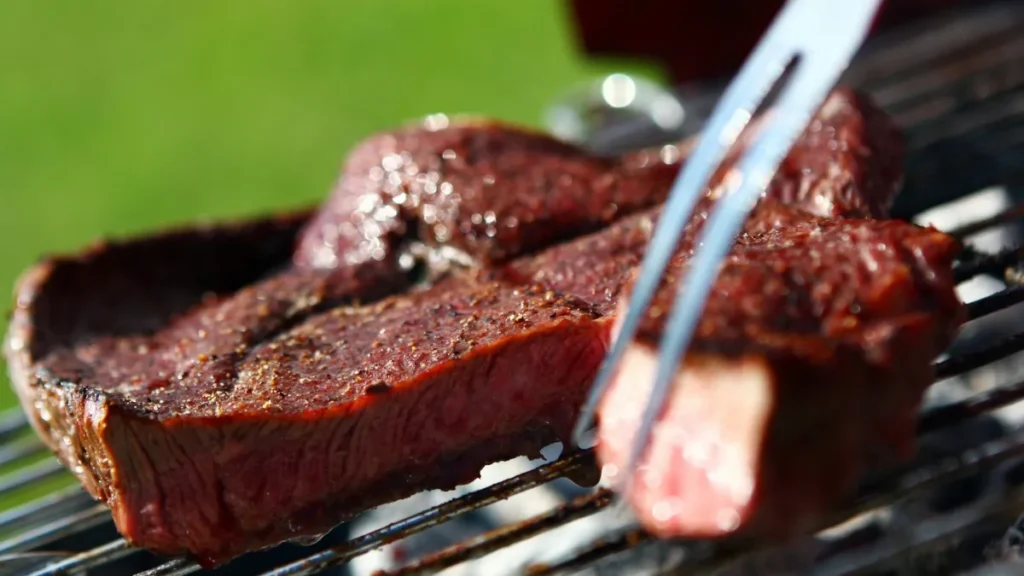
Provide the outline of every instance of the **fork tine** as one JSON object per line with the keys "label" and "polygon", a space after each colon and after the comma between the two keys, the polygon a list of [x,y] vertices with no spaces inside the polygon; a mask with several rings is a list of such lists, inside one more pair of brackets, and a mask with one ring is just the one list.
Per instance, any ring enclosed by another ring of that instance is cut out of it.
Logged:
{"label": "fork tine", "polygon": [[[843,1],[791,0],[784,7],[735,78],[727,88],[709,119],[694,153],[674,183],[643,261],[632,293],[629,306],[617,336],[603,362],[578,418],[573,435],[576,444],[583,444],[587,431],[591,428],[598,403],[609,385],[628,344],[632,341],[643,313],[649,305],[662,275],[700,197],[714,171],[724,158],[789,63],[794,53],[794,30],[799,31],[806,22],[807,5],[817,3],[815,14],[819,20],[810,24],[824,26],[825,22],[818,13],[826,4],[839,16],[834,21],[843,17],[835,11],[863,10],[860,2],[843,5]],[[876,9],[881,0],[867,0]]]}
{"label": "fork tine", "polygon": [[[660,347],[652,391],[633,441],[625,470],[633,470],[642,456],[655,421],[667,397],[683,353],[689,345],[722,262],[732,246],[744,221],[761,194],[766,190],[780,163],[825,99],[861,43],[880,0],[847,3],[842,29],[824,37],[829,22],[843,15],[825,11],[826,4],[834,8],[843,4],[815,0],[799,1],[789,3],[786,8],[806,10],[781,14],[770,34],[781,30],[799,38],[797,32],[815,24],[820,27],[805,35],[806,45],[794,47],[801,58],[798,67],[781,92],[775,113],[768,119],[759,136],[724,182],[726,190],[698,236],[697,249],[679,284]],[[627,492],[633,475],[626,477]]]}
{"label": "fork tine", "polygon": [[694,153],[674,183],[642,263],[631,295],[630,304],[617,336],[603,362],[578,418],[573,434],[574,442],[583,444],[587,431],[591,428],[598,403],[609,385],[627,345],[632,341],[643,313],[650,304],[661,277],[698,202],[717,166],[721,163],[788,64],[787,38],[776,30],[779,26],[776,21],[727,89],[709,119]]}

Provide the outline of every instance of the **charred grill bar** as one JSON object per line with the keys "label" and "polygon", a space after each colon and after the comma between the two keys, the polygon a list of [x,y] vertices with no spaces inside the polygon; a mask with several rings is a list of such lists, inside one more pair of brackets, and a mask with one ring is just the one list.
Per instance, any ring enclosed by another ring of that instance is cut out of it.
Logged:
{"label": "charred grill bar", "polygon": [[[987,186],[1019,187],[1024,175],[1024,10],[1007,1],[899,31],[874,41],[848,76],[849,82],[867,91],[904,126],[908,140],[907,184],[895,207],[898,215],[908,216]],[[871,547],[885,536],[885,527],[874,523],[825,542],[814,558],[822,573],[840,574],[890,565],[897,558],[949,547],[949,543],[997,517],[1005,531],[1007,510],[1018,513],[1024,505],[1024,467],[1015,461],[1024,455],[1024,431],[1019,429],[953,454],[923,456],[909,466],[866,479],[858,496],[830,519],[830,525],[996,469],[1010,487],[1007,495],[964,510],[954,508],[893,548]],[[24,505],[0,512],[0,574],[48,574],[141,573],[149,576],[197,573],[201,568],[188,560],[174,559],[142,573],[137,570],[159,562],[115,536],[106,506],[94,503],[78,486],[47,493]],[[589,452],[576,452],[533,470],[418,513],[393,524],[341,542],[326,542],[292,555],[295,560],[267,560],[252,572],[275,576],[323,573],[360,555],[563,476],[577,474],[593,465]],[[480,556],[603,510],[613,498],[599,488],[552,511],[486,533],[407,564],[393,574],[428,574]],[[45,451],[19,412],[0,415],[0,467],[16,468],[0,477],[0,496],[61,478],[64,469],[52,458],[38,459]],[[1021,268],[1024,264],[1024,249],[1012,248],[989,253],[968,249],[954,268],[959,282],[982,276],[1002,278],[1007,288],[969,303],[971,320],[992,315],[1024,302]],[[1024,399],[1024,376],[1018,372],[1005,383],[976,395],[925,410],[920,421],[920,435],[937,434]],[[996,336],[959,353],[958,348],[936,364],[938,379],[952,378],[1024,352],[1024,331]],[[530,574],[569,574],[607,558],[654,542],[641,531],[629,530],[611,533],[557,562],[529,567]],[[734,541],[713,542],[674,542],[681,559],[672,569],[694,574],[757,555],[756,548]],[[1024,218],[1024,204],[956,227],[951,233],[966,238]],[[701,115],[713,100],[712,94],[685,94],[691,118]],[[60,550],[60,545],[70,537],[97,544],[75,555]],[[615,148],[651,143],[628,139],[630,131],[619,131]]]}

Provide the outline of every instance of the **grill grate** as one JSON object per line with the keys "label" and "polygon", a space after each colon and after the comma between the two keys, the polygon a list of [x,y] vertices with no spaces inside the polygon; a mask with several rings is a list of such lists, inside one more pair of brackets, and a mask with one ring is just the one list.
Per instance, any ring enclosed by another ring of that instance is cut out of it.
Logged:
{"label": "grill grate", "polygon": [[[1007,1],[925,22],[872,41],[847,76],[847,81],[870,92],[906,129],[908,141],[907,182],[895,211],[900,216],[915,214],[987,186],[1018,187],[1024,179],[1024,11]],[[113,531],[107,507],[95,503],[77,486],[51,492],[16,508],[0,512],[0,574],[30,573],[34,576],[87,573],[136,573],[152,576],[184,575],[201,571],[197,565],[183,558],[164,562],[131,547]],[[362,554],[551,481],[593,469],[592,455],[583,450],[349,540],[339,533],[310,549],[291,550],[289,559],[253,554],[252,572],[272,576],[293,576],[324,573]],[[1024,484],[1024,467],[1013,460],[1024,455],[1024,427],[955,454],[921,459],[903,468],[867,478],[857,497],[828,520],[831,525],[997,468],[1011,485]],[[841,574],[883,566],[904,552],[942,545],[993,516],[1004,518],[1007,508],[1024,508],[1024,494],[1013,492],[983,506],[936,520],[894,551],[857,552],[884,532],[876,522],[832,540],[816,552],[817,569],[826,574]],[[605,509],[613,498],[600,487],[549,512],[490,531],[407,564],[390,574],[428,574],[479,557]],[[15,471],[0,476],[0,496],[63,477],[62,467],[52,458],[43,458],[45,448],[30,432],[24,415],[11,411],[0,416],[0,470],[21,464]],[[1004,278],[1007,287],[968,304],[971,320],[993,315],[1024,302],[1024,276],[1016,268],[1024,263],[1023,247],[987,253],[968,248],[954,270],[959,283],[983,276]],[[1024,380],[1018,372],[1010,384],[923,411],[918,431],[923,435],[941,432],[1024,399]],[[528,567],[530,574],[567,574],[655,542],[642,531],[628,528],[611,534],[556,562]],[[1024,351],[1024,331],[985,340],[962,353],[955,352],[935,365],[939,380],[958,376]],[[753,548],[743,541],[691,541],[672,543],[677,569],[714,570],[749,556]],[[687,132],[695,132],[714,102],[714,88],[681,90],[688,113]],[[1024,204],[951,230],[965,238],[1024,218]],[[594,148],[607,150],[638,146],[650,131],[638,124],[608,130],[614,137],[592,141]],[[86,550],[70,555],[64,551],[72,540]],[[52,556],[37,553],[49,550],[63,550]],[[243,569],[233,563],[231,574]],[[36,562],[15,565],[14,560]]]}

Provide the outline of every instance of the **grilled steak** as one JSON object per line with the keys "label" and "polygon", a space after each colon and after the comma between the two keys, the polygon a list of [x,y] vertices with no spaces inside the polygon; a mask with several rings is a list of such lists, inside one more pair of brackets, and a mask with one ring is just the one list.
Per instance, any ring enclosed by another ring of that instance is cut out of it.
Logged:
{"label": "grilled steak", "polygon": [[[904,146],[902,136],[889,118],[861,95],[849,90],[841,89],[830,95],[809,126],[782,163],[766,194],[783,202],[822,217],[887,217],[901,183]],[[715,177],[719,183],[737,157],[755,137],[757,124],[748,130]],[[716,196],[720,186],[713,182],[711,195]]]}
{"label": "grilled steak", "polygon": [[[370,138],[351,152],[337,186],[324,207],[303,232],[295,258],[298,266],[323,268],[376,263],[393,268],[401,259],[404,244],[411,239],[460,251],[467,260],[479,265],[493,264],[599,228],[620,217],[662,202],[691,144],[647,150],[610,160],[593,157],[574,147],[544,135],[494,123],[476,121],[412,127]],[[767,194],[821,216],[885,217],[899,185],[903,147],[901,136],[883,113],[854,92],[843,89],[832,94],[786,160]],[[712,180],[711,192],[714,196],[730,162]]]}
{"label": "grilled steak", "polygon": [[[854,220],[815,220],[740,239],[722,269],[689,352],[677,376],[627,496],[645,527],[661,536],[716,536],[742,530],[780,539],[815,527],[829,507],[849,493],[869,463],[911,456],[918,409],[932,378],[931,362],[950,344],[964,312],[954,292],[951,265],[958,246],[950,236],[894,221]],[[623,468],[657,367],[657,346],[676,291],[675,281],[690,256],[685,250],[677,255],[600,409],[598,456],[614,480],[624,480]]]}
{"label": "grilled steak", "polygon": [[[189,553],[212,565],[249,550],[324,531],[348,515],[423,489],[450,487],[473,479],[486,463],[536,451],[546,442],[565,437],[605,348],[619,297],[643,251],[657,207],[620,219],[596,232],[545,248],[544,244],[606,223],[615,217],[571,187],[528,185],[513,172],[482,170],[477,182],[470,177],[487,160],[483,153],[456,175],[463,189],[483,189],[496,173],[513,179],[515,186],[488,185],[523,199],[492,194],[446,221],[463,235],[437,237],[425,199],[412,210],[379,212],[384,253],[360,259],[367,235],[325,238],[325,227],[344,228],[345,219],[330,207],[310,222],[298,217],[180,232],[97,247],[82,255],[48,260],[22,279],[7,349],[14,385],[36,428],[92,494],[110,504],[119,530],[132,542],[165,554]],[[841,91],[803,139],[831,134],[826,150],[800,148],[771,190],[801,208],[846,206],[839,212],[862,216],[887,206],[898,175],[867,166],[883,150],[899,154],[890,129],[866,133],[863,118],[876,113]],[[794,255],[808,238],[770,236],[771,229],[801,223],[837,234],[857,232],[897,250],[910,250],[936,234],[904,223],[830,222],[768,198],[746,223],[749,242],[791,243]],[[587,165],[604,173],[579,176],[596,187],[605,177],[610,197],[623,199],[619,214],[655,204],[667,191],[661,169],[637,167],[636,183],[619,183],[630,161],[592,161]],[[476,264],[431,284],[412,287],[399,253],[414,242],[455,247]],[[459,223],[483,212],[484,222],[515,217],[520,225],[507,233],[482,236]],[[534,208],[539,220],[566,226],[567,231],[542,232],[525,224]],[[500,141],[493,125],[455,128],[462,137],[476,129],[484,141]],[[574,154],[557,147],[536,157],[555,167]],[[922,254],[922,268],[944,266],[950,251]],[[373,189],[369,196],[396,203],[401,191]],[[506,137],[520,149],[531,135],[513,134]],[[894,319],[920,303],[914,299],[893,311]],[[384,171],[395,162],[390,151],[377,159]],[[353,160],[342,182],[361,176]],[[830,243],[838,257],[858,249]],[[371,159],[363,180],[377,174]],[[334,257],[313,255],[325,245]],[[569,161],[576,171],[587,160]]]}
{"label": "grilled steak", "polygon": [[393,266],[399,262],[402,242],[413,237],[430,245],[457,249],[475,263],[486,265],[603,227],[618,217],[662,202],[678,169],[679,153],[649,150],[615,159],[601,159],[543,134],[487,121],[463,121],[442,127],[418,126],[369,138],[351,153],[335,191],[302,235],[295,259],[299,266],[330,267],[378,262]]}

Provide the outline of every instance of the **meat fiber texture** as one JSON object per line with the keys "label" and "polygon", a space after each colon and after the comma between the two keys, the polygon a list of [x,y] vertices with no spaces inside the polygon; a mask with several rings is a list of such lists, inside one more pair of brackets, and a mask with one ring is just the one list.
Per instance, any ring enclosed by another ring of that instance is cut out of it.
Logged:
{"label": "meat fiber texture", "polygon": [[[82,253],[46,260],[21,278],[6,349],[14,387],[40,435],[91,494],[110,505],[118,530],[132,543],[166,555],[188,554],[211,566],[252,550],[323,532],[353,514],[425,489],[448,488],[471,481],[487,463],[536,452],[551,440],[565,440],[608,344],[618,302],[645,248],[658,208],[688,147],[674,146],[601,161],[546,137],[491,123],[414,127],[371,139],[352,154],[337,190],[321,212],[173,231],[145,238],[97,245]],[[902,223],[826,220],[809,215],[825,206],[860,216],[873,216],[892,199],[899,176],[888,159],[901,153],[899,138],[878,111],[847,90],[832,96],[747,224],[748,244],[787,245],[794,256],[807,239],[768,234],[779,226],[802,222],[813,234],[855,235],[904,254],[932,242],[941,248],[921,252],[918,269],[936,269],[935,293],[953,292],[942,280],[954,247],[938,233]],[[907,301],[890,312],[896,321],[922,304],[920,292],[907,292]],[[859,248],[831,242],[828,247],[850,261]],[[426,283],[417,275],[437,265],[443,270]],[[378,209],[347,215],[341,205]],[[884,322],[890,313],[873,309],[873,321]],[[587,199],[590,190],[604,190],[600,202]],[[942,339],[924,327],[918,338]],[[830,145],[810,144],[831,133]]]}

